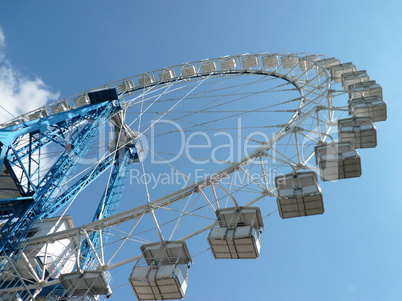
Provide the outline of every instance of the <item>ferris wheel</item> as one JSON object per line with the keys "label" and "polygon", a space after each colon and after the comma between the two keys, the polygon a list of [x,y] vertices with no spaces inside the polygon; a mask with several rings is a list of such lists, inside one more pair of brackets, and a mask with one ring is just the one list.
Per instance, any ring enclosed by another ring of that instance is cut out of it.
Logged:
{"label": "ferris wheel", "polygon": [[279,53],[262,53],[223,57],[182,64],[138,75],[69,97],[14,118],[0,125],[0,289],[0,300],[100,300],[113,294],[113,272],[129,266],[126,278],[138,300],[184,299],[194,254],[210,249],[211,256],[217,259],[259,258],[265,218],[277,211],[283,219],[324,214],[324,198],[319,183],[361,176],[361,159],[356,149],[376,147],[377,143],[375,122],[386,120],[386,105],[383,100],[381,86],[369,78],[367,71],[360,71],[352,64],[318,55]]}

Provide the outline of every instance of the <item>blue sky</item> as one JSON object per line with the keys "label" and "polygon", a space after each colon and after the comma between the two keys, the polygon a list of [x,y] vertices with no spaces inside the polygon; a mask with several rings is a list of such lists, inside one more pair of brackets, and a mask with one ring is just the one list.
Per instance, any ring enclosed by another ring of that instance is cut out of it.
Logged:
{"label": "blue sky", "polygon": [[[217,261],[207,252],[197,257],[191,270],[186,300],[202,300],[351,301],[399,300],[402,296],[402,258],[400,177],[397,153],[401,145],[399,112],[402,108],[399,98],[401,54],[402,4],[396,0],[382,1],[274,1],[209,1],[129,1],[93,1],[10,1],[0,0],[0,105],[15,113],[21,113],[28,108],[32,109],[48,101],[69,96],[122,78],[181,63],[226,55],[265,52],[304,52],[338,58],[344,62],[353,62],[359,70],[366,70],[383,88],[384,98],[388,106],[388,121],[376,124],[378,132],[378,145],[377,149],[362,150],[363,174],[361,178],[320,185],[324,191],[326,211],[324,215],[310,218],[283,220],[276,216],[266,219],[261,256],[258,260],[232,261]],[[134,299],[129,285],[117,288],[111,300],[121,300],[125,297]],[[2,111],[2,118],[8,119]]]}

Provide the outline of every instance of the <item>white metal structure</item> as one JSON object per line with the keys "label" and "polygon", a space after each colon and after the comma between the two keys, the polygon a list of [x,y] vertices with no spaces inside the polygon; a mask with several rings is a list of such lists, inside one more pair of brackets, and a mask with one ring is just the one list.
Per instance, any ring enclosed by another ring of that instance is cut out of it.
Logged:
{"label": "white metal structure", "polygon": [[58,277],[62,286],[65,290],[65,294],[71,299],[74,298],[78,298],[81,296],[93,298],[97,298],[98,295],[106,295],[108,298],[112,292],[109,286],[110,278],[110,274],[102,271],[77,271],[79,272],[74,272],[62,274]]}
{"label": "white metal structure", "polygon": [[261,228],[263,227],[263,222],[260,210],[258,207],[230,207],[232,208],[219,209],[216,211],[218,226],[212,228],[209,234],[208,239],[213,254],[216,259],[243,259],[258,258],[261,246],[260,239]]}
{"label": "white metal structure", "polygon": [[384,121],[387,119],[387,112],[386,103],[382,99],[377,96],[373,96],[369,97],[365,97],[355,98],[349,101],[349,110],[350,114],[356,117],[366,117],[370,118],[373,122]]}
{"label": "white metal structure", "polygon": [[316,164],[319,166],[321,179],[324,181],[336,180],[341,179],[357,177],[361,176],[361,163],[360,156],[350,143],[331,143],[317,146],[315,149]]}
{"label": "white metal structure", "polygon": [[275,180],[277,192],[277,202],[279,213],[282,218],[287,218],[323,214],[324,210],[323,198],[320,186],[319,187],[317,176],[315,172],[312,171],[308,172],[298,172],[276,177]]}
{"label": "white metal structure", "polygon": [[372,120],[369,117],[361,118],[351,117],[353,118],[342,119],[338,120],[338,126],[339,142],[348,142],[355,148],[373,148],[377,146],[377,132]]}
{"label": "white metal structure", "polygon": [[138,260],[132,271],[129,280],[138,300],[158,300],[181,299],[184,297],[187,288],[189,264],[192,262],[185,241],[168,241],[149,244],[144,245],[141,247],[143,258]]}
{"label": "white metal structure", "polygon": [[[374,117],[375,121],[384,120],[385,106],[379,112],[376,101],[366,102],[371,96],[382,101],[381,86],[364,79],[351,63],[342,64],[339,60],[318,55],[279,53],[228,56],[182,64],[131,77],[98,88],[91,91],[116,88],[119,98],[109,102],[122,108],[99,133],[99,137],[88,150],[77,171],[65,185],[66,189],[78,181],[81,172],[96,169],[100,164],[124,148],[135,145],[138,156],[130,162],[127,172],[126,193],[116,192],[123,199],[119,211],[93,221],[87,220],[88,212],[82,214],[82,205],[97,207],[96,196],[103,193],[98,186],[80,200],[81,192],[60,214],[74,214],[75,228],[71,225],[63,230],[59,226],[66,217],[61,217],[46,235],[30,237],[22,247],[16,266],[14,260],[0,254],[1,271],[20,281],[4,281],[0,287],[0,300],[55,300],[81,298],[96,300],[99,295],[110,295],[114,287],[107,282],[110,274],[128,264],[134,266],[131,275],[126,276],[140,300],[183,298],[187,285],[187,270],[181,269],[191,261],[189,253],[196,254],[208,248],[205,236],[194,244],[195,239],[210,231],[209,243],[215,258],[257,258],[260,252],[260,231],[265,217],[276,210],[275,201],[277,197],[280,214],[283,218],[323,213],[322,195],[314,172],[302,172],[311,169],[320,174],[323,181],[360,176],[360,159],[350,144],[333,144],[338,138],[336,131],[337,120],[354,113],[357,117]],[[33,120],[93,105],[87,91],[26,114],[1,125],[5,130],[10,126],[23,127],[26,120]],[[41,252],[49,259],[51,249],[66,242],[74,255],[55,256],[54,269],[45,274],[49,263],[46,259],[39,273],[30,261]],[[50,164],[60,152],[72,152],[68,134],[80,125],[74,124],[62,134],[66,142],[48,146],[48,151],[40,154]],[[175,248],[181,250],[185,258],[169,265],[154,254],[162,250],[165,255]],[[284,187],[274,178],[284,174],[292,186]],[[111,187],[110,175],[104,173],[102,187]],[[231,224],[232,217],[254,216],[235,224]],[[11,191],[15,186],[9,182],[0,194]],[[164,286],[165,280],[175,287],[174,293]],[[72,261],[74,267],[63,270],[64,263]],[[308,202],[312,196],[317,207],[309,208]],[[92,243],[93,234],[99,235],[99,244]],[[159,259],[156,270],[149,258]],[[246,246],[245,253],[236,249]],[[222,241],[226,246],[217,246]],[[364,110],[359,100],[364,102]]]}

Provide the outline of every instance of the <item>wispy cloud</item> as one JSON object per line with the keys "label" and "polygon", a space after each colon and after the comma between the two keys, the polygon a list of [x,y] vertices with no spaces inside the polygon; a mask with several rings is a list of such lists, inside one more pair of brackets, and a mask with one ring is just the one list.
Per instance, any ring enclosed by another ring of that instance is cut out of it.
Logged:
{"label": "wispy cloud", "polygon": [[31,78],[22,74],[15,68],[7,57],[6,52],[6,39],[3,31],[0,27],[0,109],[0,123],[2,123],[13,118],[12,115],[17,116],[40,107],[44,105],[52,100],[56,100],[60,95],[51,91],[39,77]]}

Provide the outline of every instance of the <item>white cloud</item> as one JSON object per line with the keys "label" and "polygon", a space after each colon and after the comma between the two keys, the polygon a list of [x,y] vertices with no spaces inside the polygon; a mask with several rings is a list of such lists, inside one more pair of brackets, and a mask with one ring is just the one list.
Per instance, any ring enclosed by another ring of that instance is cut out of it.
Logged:
{"label": "white cloud", "polygon": [[44,105],[52,100],[56,100],[60,94],[51,92],[44,82],[39,78],[30,78],[21,74],[18,70],[16,70],[7,58],[5,51],[5,36],[3,31],[0,27],[0,107],[0,124],[13,118],[10,114],[17,116],[38,108]]}

